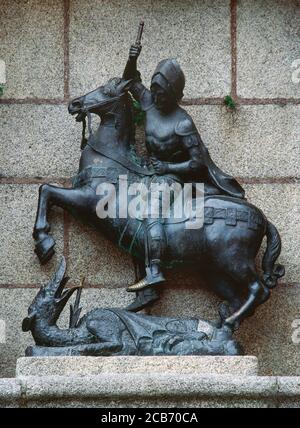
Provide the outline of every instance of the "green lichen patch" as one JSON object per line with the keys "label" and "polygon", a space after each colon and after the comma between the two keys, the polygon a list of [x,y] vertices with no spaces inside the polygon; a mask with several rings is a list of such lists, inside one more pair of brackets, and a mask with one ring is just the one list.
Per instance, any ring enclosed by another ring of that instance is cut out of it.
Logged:
{"label": "green lichen patch", "polygon": [[224,103],[228,109],[233,110],[231,111],[235,111],[237,107],[236,103],[235,102],[231,96],[229,95],[227,95],[224,99]]}

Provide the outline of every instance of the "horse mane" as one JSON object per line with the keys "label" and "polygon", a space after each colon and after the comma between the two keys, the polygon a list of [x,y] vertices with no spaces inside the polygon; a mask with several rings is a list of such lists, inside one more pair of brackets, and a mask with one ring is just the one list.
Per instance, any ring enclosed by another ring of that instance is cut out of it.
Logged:
{"label": "horse mane", "polygon": [[[134,113],[133,100],[129,93],[124,94],[125,99],[126,111],[128,115],[127,121],[131,124],[129,132],[130,136],[130,144],[133,148],[136,142],[135,138],[135,134],[136,128],[133,118],[134,118]],[[118,92],[118,85],[125,79],[118,77],[113,77],[104,85],[102,86],[102,90],[104,94],[111,97],[115,97],[119,95]],[[118,128],[119,124],[117,120],[116,127]]]}
{"label": "horse mane", "polygon": [[116,77],[109,79],[109,80],[106,84],[102,86],[102,90],[105,95],[112,97],[114,97],[118,95],[118,91],[117,90],[118,86],[122,81],[124,79],[117,77]]}

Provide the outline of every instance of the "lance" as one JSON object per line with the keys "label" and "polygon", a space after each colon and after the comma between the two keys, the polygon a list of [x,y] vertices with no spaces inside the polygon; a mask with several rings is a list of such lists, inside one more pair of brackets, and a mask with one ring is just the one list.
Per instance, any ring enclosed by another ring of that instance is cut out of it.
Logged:
{"label": "lance", "polygon": [[140,47],[141,45],[142,36],[144,28],[144,21],[141,21],[139,25],[136,41],[135,45],[136,47]]}

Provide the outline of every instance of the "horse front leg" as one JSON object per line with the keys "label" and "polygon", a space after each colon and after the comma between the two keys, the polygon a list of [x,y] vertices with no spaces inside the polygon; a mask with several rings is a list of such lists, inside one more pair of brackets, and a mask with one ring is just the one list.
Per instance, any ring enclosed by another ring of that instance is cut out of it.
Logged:
{"label": "horse front leg", "polygon": [[41,264],[45,264],[51,259],[55,252],[54,249],[55,244],[55,240],[49,235],[51,228],[48,222],[48,215],[50,210],[51,204],[51,197],[53,193],[52,189],[56,187],[46,184],[39,187],[39,194],[38,205],[35,223],[33,231],[33,237],[35,241],[35,252],[37,255]]}
{"label": "horse front leg", "polygon": [[33,231],[33,237],[36,243],[35,251],[42,265],[48,262],[54,254],[55,241],[49,234],[51,228],[48,219],[49,212],[52,206],[58,206],[70,212],[75,211],[79,211],[89,209],[91,194],[90,196],[91,189],[80,188],[76,189],[71,189],[58,187],[44,183],[39,190],[39,198],[36,219]]}

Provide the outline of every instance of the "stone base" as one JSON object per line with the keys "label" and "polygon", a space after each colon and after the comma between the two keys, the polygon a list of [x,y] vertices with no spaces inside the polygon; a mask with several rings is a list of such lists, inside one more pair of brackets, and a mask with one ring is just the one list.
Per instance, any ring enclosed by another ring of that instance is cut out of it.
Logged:
{"label": "stone base", "polygon": [[20,358],[17,363],[17,378],[0,380],[0,407],[52,407],[140,408],[229,408],[300,407],[300,378],[261,377],[257,376],[257,357],[127,357],[74,357]]}
{"label": "stone base", "polygon": [[209,375],[255,376],[258,372],[258,363],[257,358],[252,356],[236,357],[230,357],[216,356],[212,357],[194,356],[157,356],[153,357],[122,356],[118,357],[26,357],[18,359],[17,364],[16,373],[16,377],[25,376],[92,376],[104,374],[138,374],[145,375],[150,373],[167,374]]}

